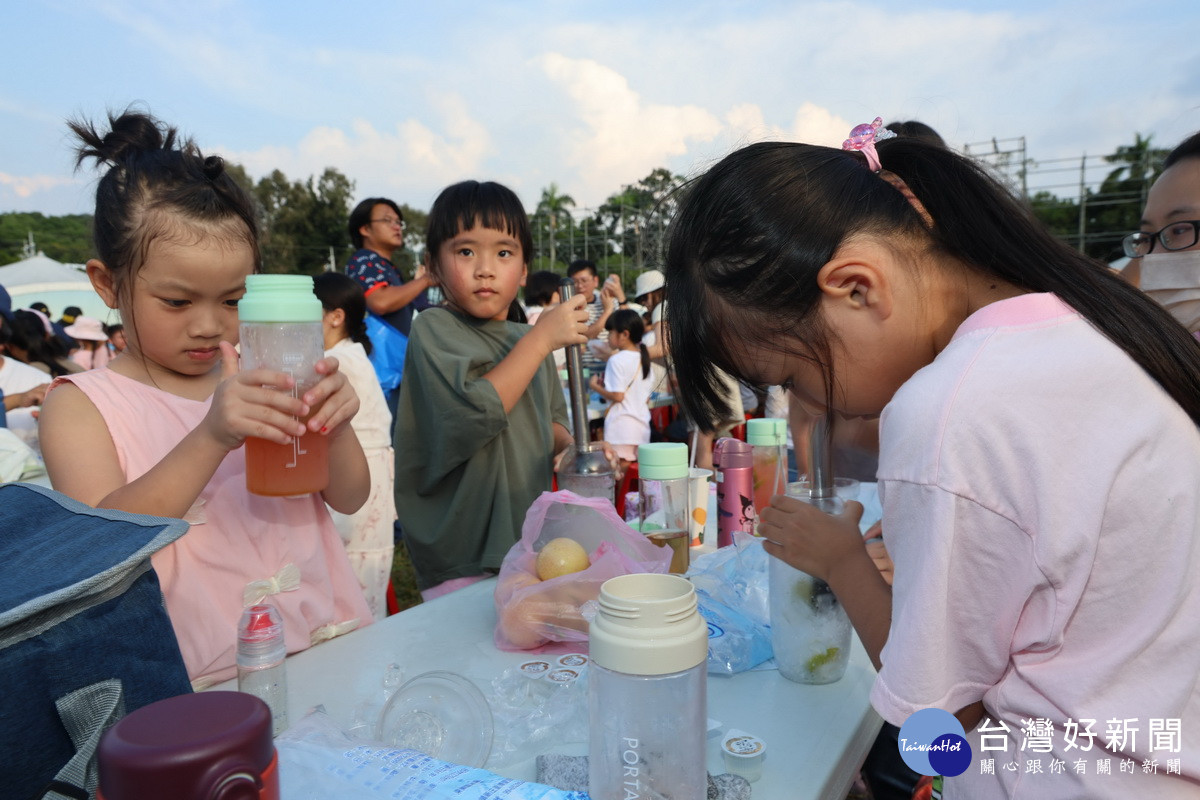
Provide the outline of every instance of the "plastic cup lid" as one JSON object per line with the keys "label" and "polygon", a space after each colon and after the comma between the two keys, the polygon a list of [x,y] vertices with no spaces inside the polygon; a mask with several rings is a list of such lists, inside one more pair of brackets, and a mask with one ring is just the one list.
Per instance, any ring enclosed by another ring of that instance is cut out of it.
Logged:
{"label": "plastic cup lid", "polygon": [[579,679],[580,675],[578,669],[566,667],[558,667],[550,672],[545,678],[549,683],[557,685],[568,685],[573,683]]}
{"label": "plastic cup lid", "polygon": [[746,441],[752,445],[780,445],[786,443],[787,429],[787,420],[780,418],[757,418],[746,421]]}
{"label": "plastic cup lid", "polygon": [[765,752],[765,742],[754,735],[738,730],[730,730],[722,740],[722,749],[731,756],[741,759],[747,759],[761,757]]}
{"label": "plastic cup lid", "polygon": [[542,660],[526,661],[519,665],[518,669],[520,673],[530,678],[540,678],[549,672],[551,668],[550,662]]}
{"label": "plastic cup lid", "polygon": [[312,275],[253,274],[246,278],[246,293],[238,304],[239,322],[321,322],[323,308],[315,294]]}
{"label": "plastic cup lid", "polygon": [[587,655],[580,653],[569,653],[558,656],[557,663],[563,667],[578,668],[586,665],[589,659]]}
{"label": "plastic cup lid", "polygon": [[652,480],[668,480],[688,477],[687,447],[684,443],[663,442],[638,445],[638,459],[639,477]]}
{"label": "plastic cup lid", "polygon": [[385,705],[376,728],[376,739],[397,748],[416,750],[439,760],[471,767],[482,767],[490,754],[493,740],[493,717],[486,698],[472,682],[460,675],[446,671],[432,671],[418,675],[400,687]]}

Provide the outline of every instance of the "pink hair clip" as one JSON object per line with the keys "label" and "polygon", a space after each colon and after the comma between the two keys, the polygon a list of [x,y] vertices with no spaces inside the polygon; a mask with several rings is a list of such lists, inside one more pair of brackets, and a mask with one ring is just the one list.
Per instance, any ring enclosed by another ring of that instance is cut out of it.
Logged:
{"label": "pink hair clip", "polygon": [[842,150],[856,150],[863,153],[872,172],[880,172],[882,168],[875,146],[876,142],[896,137],[895,133],[882,126],[882,117],[877,117],[870,123],[865,123],[855,126],[851,131],[849,137],[842,144]]}

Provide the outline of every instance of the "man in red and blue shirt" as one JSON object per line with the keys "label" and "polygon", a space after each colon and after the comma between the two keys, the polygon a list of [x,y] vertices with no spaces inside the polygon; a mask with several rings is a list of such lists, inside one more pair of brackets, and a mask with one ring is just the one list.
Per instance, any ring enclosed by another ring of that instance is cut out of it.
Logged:
{"label": "man in red and blue shirt", "polygon": [[404,282],[391,261],[394,252],[403,246],[404,222],[399,207],[391,200],[384,198],[368,198],[357,205],[350,215],[348,229],[352,240],[357,249],[346,265],[346,273],[362,285],[369,310],[406,336],[409,332],[413,313],[429,306],[425,291],[433,284],[423,266],[419,268],[411,281]]}
{"label": "man in red and blue shirt", "polygon": [[359,203],[350,214],[347,230],[357,250],[346,264],[345,272],[363,287],[367,308],[371,312],[368,321],[368,332],[373,344],[371,359],[394,416],[406,344],[414,312],[429,307],[426,290],[433,284],[423,265],[418,268],[412,280],[405,282],[391,261],[393,254],[403,246],[404,222],[399,208],[394,201],[384,198],[369,198]]}

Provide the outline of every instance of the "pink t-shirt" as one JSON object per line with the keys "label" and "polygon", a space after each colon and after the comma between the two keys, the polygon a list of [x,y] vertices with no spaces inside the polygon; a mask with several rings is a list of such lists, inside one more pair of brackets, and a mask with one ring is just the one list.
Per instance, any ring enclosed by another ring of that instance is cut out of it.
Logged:
{"label": "pink t-shirt", "polygon": [[967,733],[974,757],[965,774],[947,780],[946,797],[1124,797],[1135,791],[1154,798],[1200,796],[1200,485],[1200,432],[1184,411],[1132,360],[1053,294],[1031,294],[991,304],[966,319],[942,354],[903,385],[882,415],[879,474],[885,542],[895,563],[892,623],[871,703],[896,726],[919,708],[938,707],[952,712],[982,699],[991,730]]}
{"label": "pink t-shirt", "polygon": [[[300,651],[320,641],[370,623],[372,616],[321,495],[279,499],[252,495],[246,490],[244,449],[230,451],[185,518],[191,525],[187,534],[152,557],[190,678],[200,688],[235,676],[236,632],[245,599],[275,604],[283,617],[288,653]],[[211,403],[178,397],[103,368],[60,378],[76,385],[95,405],[105,420],[126,479],[134,480],[155,465],[202,421]]]}

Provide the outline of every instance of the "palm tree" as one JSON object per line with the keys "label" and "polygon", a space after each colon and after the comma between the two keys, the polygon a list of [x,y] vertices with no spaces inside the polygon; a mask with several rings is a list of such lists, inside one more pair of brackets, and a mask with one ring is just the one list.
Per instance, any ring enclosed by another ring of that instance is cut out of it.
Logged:
{"label": "palm tree", "polygon": [[557,257],[556,238],[557,231],[564,226],[569,227],[571,223],[570,208],[574,208],[576,204],[571,196],[564,194],[560,194],[557,184],[552,182],[547,188],[543,189],[541,197],[535,212],[536,217],[544,219],[549,231],[549,258],[552,266],[556,261]]}

